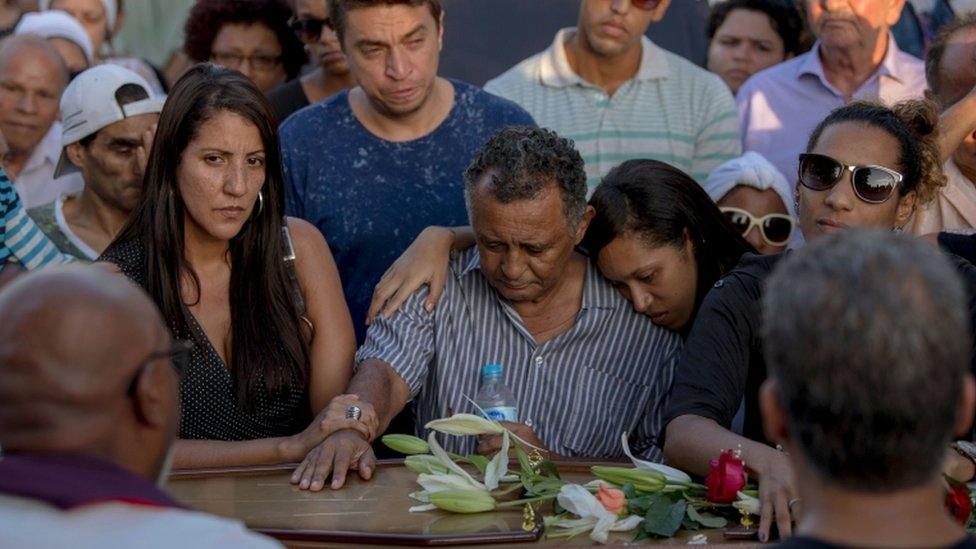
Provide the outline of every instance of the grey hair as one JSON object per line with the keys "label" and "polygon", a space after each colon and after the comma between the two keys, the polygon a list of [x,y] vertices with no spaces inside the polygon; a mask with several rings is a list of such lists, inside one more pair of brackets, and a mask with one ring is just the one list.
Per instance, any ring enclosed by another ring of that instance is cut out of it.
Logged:
{"label": "grey hair", "polygon": [[575,232],[585,215],[587,187],[583,161],[572,141],[561,137],[551,130],[526,126],[509,126],[493,134],[478,151],[465,173],[465,200],[469,218],[472,210],[472,196],[479,184],[495,199],[503,203],[537,198],[543,191],[553,185],[557,185],[561,193],[565,216],[571,231]]}
{"label": "grey hair", "polygon": [[959,276],[947,258],[934,248],[907,236],[888,232],[853,230],[823,238],[784,259],[768,280],[763,302],[763,334],[766,361],[789,419],[790,431],[806,461],[825,482],[860,491],[888,492],[921,485],[938,473],[951,436],[961,396],[962,381],[968,370],[972,338],[965,292]]}

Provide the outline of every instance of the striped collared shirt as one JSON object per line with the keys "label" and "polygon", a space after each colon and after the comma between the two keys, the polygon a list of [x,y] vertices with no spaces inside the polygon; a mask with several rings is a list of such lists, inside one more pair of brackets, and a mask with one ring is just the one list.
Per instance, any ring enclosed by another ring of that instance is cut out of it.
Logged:
{"label": "striped collared shirt", "polygon": [[[445,290],[435,310],[429,314],[422,309],[428,288],[419,289],[390,320],[378,319],[369,327],[365,342],[356,355],[357,364],[371,357],[389,363],[408,385],[416,405],[417,433],[425,436],[423,426],[430,420],[462,412],[475,413],[475,408],[464,396],[474,399],[479,388],[481,368],[487,363],[501,363],[504,368],[504,383],[515,393],[519,422],[529,425],[549,450],[565,456],[621,457],[620,433],[630,432],[631,449],[649,459],[661,460],[658,442],[667,398],[681,344],[677,334],[652,324],[645,316],[636,313],[588,261],[580,310],[571,329],[538,346],[512,305],[500,296],[481,272],[478,251],[473,248],[453,258]],[[445,449],[464,454],[475,452],[476,437],[445,437]]]}
{"label": "striped collared shirt", "polygon": [[588,185],[591,191],[608,171],[625,160],[649,158],[672,164],[702,183],[711,171],[724,162],[740,155],[741,149],[736,106],[732,94],[720,78],[677,55],[658,47],[646,37],[642,37],[642,57],[637,73],[610,96],[601,88],[584,80],[572,69],[564,45],[575,36],[576,28],[561,29],[549,48],[523,61],[485,85],[485,90],[515,102],[527,110],[541,127],[551,128],[562,136],[573,140],[585,162]]}

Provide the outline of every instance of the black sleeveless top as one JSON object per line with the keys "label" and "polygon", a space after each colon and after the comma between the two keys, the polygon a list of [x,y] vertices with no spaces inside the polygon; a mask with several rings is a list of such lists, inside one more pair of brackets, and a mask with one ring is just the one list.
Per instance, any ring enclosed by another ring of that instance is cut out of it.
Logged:
{"label": "black sleeveless top", "polygon": [[[238,405],[234,394],[231,373],[192,314],[187,309],[186,314],[192,339],[178,319],[165,319],[175,338],[196,341],[191,357],[181,380],[180,389],[182,408],[179,437],[183,439],[198,439],[236,441],[292,435],[306,428],[311,420],[307,383],[295,376],[292,383],[275,399],[261,387],[250,410],[244,410]],[[144,245],[138,242],[130,241],[110,248],[98,259],[116,264],[124,275],[145,290],[148,285],[148,260]]]}

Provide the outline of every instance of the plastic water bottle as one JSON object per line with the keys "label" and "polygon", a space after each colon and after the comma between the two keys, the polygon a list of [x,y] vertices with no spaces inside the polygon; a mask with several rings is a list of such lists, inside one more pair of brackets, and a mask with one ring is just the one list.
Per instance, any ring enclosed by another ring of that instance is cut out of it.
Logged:
{"label": "plastic water bottle", "polygon": [[503,382],[503,365],[491,363],[484,366],[482,370],[482,384],[475,400],[478,405],[484,412],[486,418],[495,421],[517,422],[517,410],[515,397],[512,392]]}

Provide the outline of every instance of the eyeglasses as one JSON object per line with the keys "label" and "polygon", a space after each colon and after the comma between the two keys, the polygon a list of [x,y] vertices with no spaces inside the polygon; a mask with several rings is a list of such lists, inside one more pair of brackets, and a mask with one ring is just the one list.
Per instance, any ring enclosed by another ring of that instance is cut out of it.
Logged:
{"label": "eyeglasses", "polygon": [[321,19],[315,18],[304,18],[300,19],[293,17],[289,20],[288,24],[291,29],[301,41],[308,43],[318,41],[324,28],[333,29],[330,18]]}
{"label": "eyeglasses", "polygon": [[261,53],[248,56],[237,53],[229,52],[221,52],[213,51],[210,59],[218,64],[233,70],[237,70],[246,61],[256,70],[263,72],[267,72],[272,70],[278,66],[281,60],[281,55],[259,54]]}
{"label": "eyeglasses", "polygon": [[903,179],[902,174],[882,166],[873,165],[859,166],[848,166],[831,157],[823,154],[800,154],[798,175],[799,181],[802,185],[812,190],[821,191],[831,189],[839,182],[845,171],[850,171],[852,187],[857,197],[864,202],[875,204],[883,203],[891,197],[896,187]]}
{"label": "eyeglasses", "polygon": [[184,372],[189,361],[194,345],[191,341],[183,340],[176,340],[169,349],[152,352],[140,363],[127,389],[127,393],[130,397],[135,394],[138,381],[146,367],[151,363],[157,360],[164,359],[169,359],[178,377],[182,378]]}
{"label": "eyeglasses", "polygon": [[660,3],[660,0],[631,0],[632,5],[638,9],[647,10],[652,10],[657,8]]}
{"label": "eyeglasses", "polygon": [[720,209],[733,226],[745,237],[754,227],[758,227],[763,241],[768,245],[778,247],[787,245],[795,229],[795,222],[789,215],[774,213],[760,217],[756,217],[746,210],[732,207],[722,207]]}

